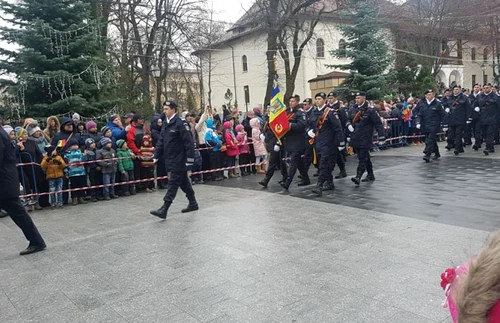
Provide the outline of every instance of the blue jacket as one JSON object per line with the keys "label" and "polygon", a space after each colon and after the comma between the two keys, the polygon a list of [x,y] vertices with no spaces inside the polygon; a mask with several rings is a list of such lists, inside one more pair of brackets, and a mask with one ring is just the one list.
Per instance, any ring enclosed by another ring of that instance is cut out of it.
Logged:
{"label": "blue jacket", "polygon": [[84,176],[86,175],[85,166],[84,164],[78,164],[86,160],[85,156],[82,153],[79,149],[76,150],[68,150],[64,156],[64,157],[67,162],[67,166],[64,171],[66,175],[66,176],[73,177],[80,176]]}
{"label": "blue jacket", "polygon": [[119,128],[118,126],[111,121],[108,121],[107,126],[108,127],[109,127],[112,133],[112,137],[116,140],[122,139],[126,140],[126,130],[124,129]]}
{"label": "blue jacket", "polygon": [[211,146],[209,147],[214,147],[213,150],[215,152],[219,152],[221,151],[222,141],[218,134],[214,131],[212,129],[208,129],[205,135],[205,139],[206,145]]}

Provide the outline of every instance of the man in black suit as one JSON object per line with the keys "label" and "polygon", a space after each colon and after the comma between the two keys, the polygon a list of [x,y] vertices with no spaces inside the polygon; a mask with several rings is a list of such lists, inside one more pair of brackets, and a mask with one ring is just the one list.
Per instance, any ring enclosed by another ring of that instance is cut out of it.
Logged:
{"label": "man in black suit", "polygon": [[0,209],[4,209],[9,215],[15,223],[23,232],[26,238],[29,242],[29,246],[24,250],[20,252],[20,255],[25,255],[41,251],[45,249],[46,245],[37,228],[21,203],[19,197],[19,181],[16,166],[15,144],[10,139],[8,135],[1,125],[4,123],[0,114]]}

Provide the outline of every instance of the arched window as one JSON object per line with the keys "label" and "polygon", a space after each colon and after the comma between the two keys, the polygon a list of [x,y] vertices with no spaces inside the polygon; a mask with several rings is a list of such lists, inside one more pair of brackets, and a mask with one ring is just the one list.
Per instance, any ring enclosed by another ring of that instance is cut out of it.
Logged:
{"label": "arched window", "polygon": [[488,48],[484,48],[483,55],[483,62],[486,63],[488,59],[488,55],[489,53]]}
{"label": "arched window", "polygon": [[476,60],[476,49],[474,46],[471,50],[471,60],[475,62]]}
{"label": "arched window", "polygon": [[325,56],[325,52],[324,43],[323,39],[319,38],[316,42],[316,46],[317,58],[324,58]]}
{"label": "arched window", "polygon": [[346,57],[346,41],[343,39],[342,38],[339,42],[339,57],[344,58]]}
{"label": "arched window", "polygon": [[243,55],[242,58],[242,64],[243,72],[247,72],[248,70],[247,56],[245,55]]}

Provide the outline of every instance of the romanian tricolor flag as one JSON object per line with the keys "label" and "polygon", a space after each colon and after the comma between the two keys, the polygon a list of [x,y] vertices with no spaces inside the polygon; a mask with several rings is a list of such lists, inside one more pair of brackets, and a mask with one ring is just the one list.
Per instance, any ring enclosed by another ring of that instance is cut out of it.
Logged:
{"label": "romanian tricolor flag", "polygon": [[403,112],[403,118],[405,122],[408,122],[410,120],[411,114],[411,108],[407,107]]}
{"label": "romanian tricolor flag", "polygon": [[272,97],[271,102],[271,109],[269,119],[269,126],[275,135],[277,139],[281,139],[290,129],[290,125],[287,117],[285,104],[283,102],[283,96],[278,86],[277,77],[275,78],[271,95]]}

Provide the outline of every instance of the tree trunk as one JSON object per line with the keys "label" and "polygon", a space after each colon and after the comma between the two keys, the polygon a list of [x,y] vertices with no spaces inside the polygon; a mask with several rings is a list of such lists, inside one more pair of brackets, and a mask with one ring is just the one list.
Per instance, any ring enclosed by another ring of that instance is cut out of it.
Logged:
{"label": "tree trunk", "polygon": [[275,67],[274,58],[277,52],[277,32],[269,32],[267,40],[267,50],[266,55],[267,61],[268,73],[266,93],[264,100],[264,107],[267,107],[270,103],[272,90],[276,73]]}

